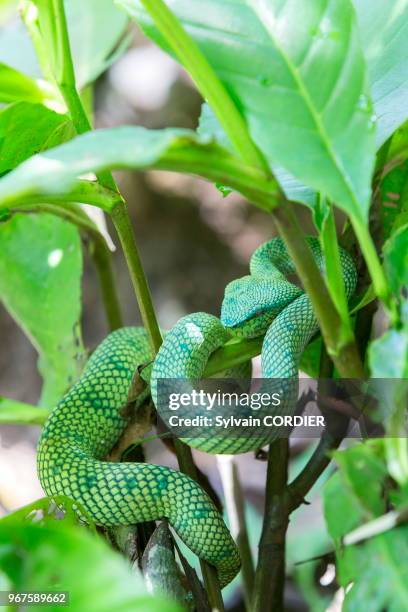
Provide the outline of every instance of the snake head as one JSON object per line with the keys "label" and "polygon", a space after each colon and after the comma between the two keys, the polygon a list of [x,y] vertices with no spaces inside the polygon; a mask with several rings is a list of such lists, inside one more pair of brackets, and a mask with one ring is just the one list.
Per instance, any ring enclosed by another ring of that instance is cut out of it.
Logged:
{"label": "snake head", "polygon": [[228,328],[232,328],[236,334],[246,337],[255,337],[265,334],[271,322],[282,309],[302,293],[299,288],[283,279],[257,278],[250,276],[246,276],[227,284],[221,310],[221,320],[223,325]]}

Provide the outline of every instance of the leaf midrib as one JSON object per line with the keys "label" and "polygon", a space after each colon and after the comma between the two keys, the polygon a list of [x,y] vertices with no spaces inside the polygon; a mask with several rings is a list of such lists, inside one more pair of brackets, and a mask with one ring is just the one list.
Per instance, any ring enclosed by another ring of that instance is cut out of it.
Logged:
{"label": "leaf midrib", "polygon": [[277,40],[268,24],[269,16],[258,4],[258,0],[248,0],[248,6],[252,10],[262,26],[283,58],[301,94],[312,117],[316,127],[315,131],[319,134],[332,162],[341,178],[346,188],[355,208],[355,215],[359,209],[359,202],[349,181],[348,173],[345,173],[342,165],[331,145],[330,139],[322,122],[319,114],[315,109],[309,94],[297,69],[285,51]]}

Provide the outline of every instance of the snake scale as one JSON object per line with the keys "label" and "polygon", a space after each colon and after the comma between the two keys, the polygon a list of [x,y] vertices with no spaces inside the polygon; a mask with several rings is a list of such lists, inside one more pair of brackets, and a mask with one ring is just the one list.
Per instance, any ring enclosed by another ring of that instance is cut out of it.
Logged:
{"label": "snake scale", "polygon": [[[57,405],[46,422],[40,439],[38,453],[38,470],[41,483],[47,495],[64,494],[81,503],[96,523],[108,526],[123,524],[130,525],[145,521],[166,518],[187,546],[202,559],[216,567],[221,586],[230,582],[239,570],[240,562],[236,546],[221,516],[208,496],[197,483],[184,474],[166,467],[141,463],[112,463],[103,460],[118,440],[129,421],[120,410],[126,404],[134,373],[138,366],[153,359],[146,332],[141,328],[123,328],[110,334],[98,347],[89,360],[80,378]],[[234,336],[253,337],[264,335],[262,354],[262,372],[264,378],[297,377],[300,354],[319,328],[309,299],[301,289],[287,280],[286,276],[295,272],[294,267],[281,239],[275,238],[256,249],[251,259],[250,274],[229,284],[226,289],[220,319],[205,313],[196,313],[182,318],[167,334],[153,365],[151,376],[152,398],[156,397],[158,380],[169,378],[198,379],[203,373],[210,355]],[[213,453],[237,453],[259,448],[259,438],[211,440],[188,440],[189,444]],[[351,256],[341,250],[341,261],[347,295],[351,297],[356,285],[356,272]],[[317,238],[309,237],[308,242],[318,266],[324,271],[324,260]]]}

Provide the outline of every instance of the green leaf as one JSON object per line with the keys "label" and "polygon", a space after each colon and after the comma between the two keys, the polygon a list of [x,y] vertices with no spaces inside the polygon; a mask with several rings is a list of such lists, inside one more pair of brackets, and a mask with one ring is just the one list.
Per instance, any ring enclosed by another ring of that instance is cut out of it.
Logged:
{"label": "green leaf", "polygon": [[[246,119],[251,136],[272,165],[282,166],[299,181],[320,192],[346,210],[362,220],[366,220],[370,195],[370,181],[373,164],[375,131],[362,51],[359,42],[359,34],[352,7],[348,0],[317,0],[313,2],[272,0],[268,3],[255,0],[244,2],[202,1],[199,12],[192,3],[185,0],[171,0],[168,4],[203,53]],[[167,50],[167,45],[138,0],[118,0],[120,4],[140,23],[146,33]]]}
{"label": "green leaf", "polygon": [[119,41],[124,33],[128,20],[126,15],[115,6],[114,0],[86,0],[65,0],[66,12],[77,83],[80,89],[96,80],[118,57],[125,49],[130,39],[125,39],[123,44],[118,46]]}
{"label": "green leaf", "polygon": [[[317,196],[315,192],[304,185],[280,166],[272,165],[273,172],[288,200],[305,204],[314,209],[317,207]],[[232,145],[210,107],[207,103],[203,103],[199,120],[199,124],[197,132],[200,136],[214,138],[219,144],[229,150],[233,151]]]}
{"label": "green leaf", "polygon": [[[338,542],[343,536],[362,523],[384,513],[385,507],[385,502],[383,498],[383,482],[387,474],[383,453],[382,445],[372,442],[355,446],[344,451],[337,451],[332,455],[339,466],[339,471],[331,477],[324,487],[323,493],[325,517],[329,532],[333,539]],[[371,484],[367,488],[367,483]]]}
{"label": "green leaf", "polygon": [[16,525],[23,523],[33,523],[43,526],[53,526],[56,521],[64,521],[64,526],[85,525],[85,521],[90,530],[96,533],[96,529],[94,523],[80,503],[64,495],[58,495],[51,498],[47,497],[39,499],[25,506],[6,516],[0,520],[0,526],[5,524]]}
{"label": "green leaf", "polygon": [[408,608],[408,526],[403,526],[377,536],[365,541],[362,545],[348,546],[338,555],[338,579],[341,585],[346,588],[352,585],[347,591],[342,608],[345,612],[358,612],[365,609],[375,612],[381,612],[385,610],[389,612],[400,612]]}
{"label": "green leaf", "polygon": [[393,292],[399,296],[404,289],[408,293],[408,223],[396,231],[384,246],[384,264],[388,281]]}
{"label": "green leaf", "polygon": [[377,145],[379,148],[408,117],[408,4],[407,0],[390,1],[378,0],[353,0],[356,10],[365,55],[367,62],[372,94],[377,122]]}
{"label": "green leaf", "polygon": [[384,240],[387,240],[395,230],[408,222],[408,162],[394,168],[391,172],[387,173],[381,182],[380,195],[380,208],[379,215],[382,226]]}
{"label": "green leaf", "polygon": [[324,512],[328,530],[332,538],[337,541],[346,534],[362,522],[364,514],[358,499],[351,494],[340,472],[336,472],[325,485],[323,490],[324,496]]}
{"label": "green leaf", "polygon": [[21,102],[12,105],[0,112],[0,175],[14,168],[24,160],[46,148],[50,144],[55,143],[56,137],[61,140],[70,136],[63,131],[72,125],[65,115],[58,114],[38,104],[32,104],[25,102]]}
{"label": "green leaf", "polygon": [[20,402],[0,396],[0,424],[37,425],[42,425],[45,421],[49,413],[48,409]]}
{"label": "green leaf", "polygon": [[[28,523],[20,524],[0,523],[0,567],[9,579],[14,591],[69,591],[69,609],[73,612],[110,612],[114,610],[121,612],[130,612],[136,610],[147,612],[181,612],[179,606],[169,600],[148,594],[140,576],[130,568],[129,564],[115,552],[98,536],[90,534],[84,528],[66,526],[63,521],[48,524],[44,526]],[[31,609],[40,611],[44,607],[40,605],[32,605]]]}
{"label": "green leaf", "polygon": [[37,102],[41,103],[44,99],[44,93],[38,84],[34,80],[4,63],[0,63],[0,102],[9,103],[23,100],[26,101]]}
{"label": "green leaf", "polygon": [[378,339],[371,343],[368,354],[371,376],[379,381],[372,381],[376,386],[376,396],[378,400],[377,418],[384,423],[387,434],[385,441],[385,447],[388,469],[393,479],[401,485],[408,482],[408,436],[406,416],[408,397],[408,321],[403,321],[402,329],[391,329]]}
{"label": "green leaf", "polygon": [[333,207],[326,204],[328,209],[327,214],[321,224],[320,233],[320,241],[325,260],[326,281],[328,289],[334,304],[340,316],[343,329],[343,333],[347,333],[352,336],[351,325],[348,312],[349,310],[343,275],[339,248]]}
{"label": "green leaf", "polygon": [[[125,31],[128,19],[125,14],[116,8],[114,0],[88,0],[84,3],[80,0],[64,0],[77,82],[80,89],[97,79],[118,57],[125,49],[129,41],[125,38],[121,44],[120,40]],[[32,77],[38,78],[41,74],[31,40],[22,24],[14,20],[2,27],[0,33],[0,60]]]}
{"label": "green leaf", "polygon": [[[85,2],[78,0],[66,0],[64,4],[77,84],[80,89],[93,82],[101,73],[105,71],[117,56],[116,49],[127,23],[126,15],[117,8],[112,0],[89,0]],[[60,35],[56,28],[54,13],[48,0],[32,0],[38,11],[36,21],[30,20],[30,28],[35,29],[40,33],[44,47],[41,51],[41,64],[47,63],[55,77],[61,72],[61,58],[58,53],[50,54],[51,50],[57,49]],[[123,44],[118,51],[125,50]]]}
{"label": "green leaf", "polygon": [[77,378],[81,370],[84,353],[79,329],[80,309],[80,286],[82,271],[82,258],[80,241],[77,228],[53,215],[31,215],[16,215],[10,220],[0,225],[0,238],[2,247],[0,254],[0,298],[8,310],[25,332],[39,353],[39,369],[44,379],[44,384],[41,401],[44,406],[51,407]]}
{"label": "green leaf", "polygon": [[399,129],[395,131],[392,137],[390,145],[387,154],[387,163],[392,166],[394,166],[403,163],[408,157],[408,121],[406,121]]}
{"label": "green leaf", "polygon": [[0,27],[0,61],[34,79],[41,77],[41,73],[31,40],[23,23],[14,16],[11,20]]}
{"label": "green leaf", "polygon": [[[333,454],[334,459],[339,466],[345,482],[350,488],[350,492],[358,499],[361,506],[368,516],[379,516],[385,511],[385,506],[382,494],[382,482],[387,474],[386,467],[384,461],[382,444],[371,442],[357,445],[344,451],[335,451]],[[369,481],[371,487],[366,487]]]}
{"label": "green leaf", "polygon": [[376,299],[376,295],[374,291],[373,285],[369,285],[367,289],[365,289],[362,293],[355,296],[350,300],[350,313],[351,315],[356,313],[370,303]]}
{"label": "green leaf", "polygon": [[302,371],[312,378],[318,378],[319,376],[320,361],[322,346],[322,339],[320,335],[310,342],[304,351],[301,358],[299,368]]}
{"label": "green leaf", "polygon": [[157,168],[195,173],[241,190],[245,194],[255,191],[267,198],[266,208],[271,209],[271,182],[265,179],[262,172],[248,167],[217,145],[206,139],[200,138],[194,131],[178,129],[150,130],[139,127],[123,127],[105,130],[99,130],[85,134],[65,144],[28,160],[11,173],[0,180],[0,205],[5,207],[30,197],[42,198],[48,195],[66,193],[73,184],[76,178],[87,173],[122,168],[138,169]]}

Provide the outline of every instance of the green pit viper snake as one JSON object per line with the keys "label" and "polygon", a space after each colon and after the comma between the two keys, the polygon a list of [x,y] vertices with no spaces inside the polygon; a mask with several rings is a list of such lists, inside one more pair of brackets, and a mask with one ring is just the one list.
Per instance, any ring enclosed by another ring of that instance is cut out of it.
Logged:
{"label": "green pit viper snake", "polygon": [[[128,422],[119,409],[126,405],[133,376],[138,366],[153,360],[146,332],[141,328],[122,328],[110,334],[98,347],[89,360],[80,378],[51,413],[41,435],[38,452],[38,473],[44,490],[48,496],[64,494],[79,502],[96,523],[107,526],[130,525],[145,521],[166,518],[187,546],[202,559],[216,567],[221,587],[230,582],[239,570],[240,560],[236,546],[221,516],[208,496],[197,483],[182,473],[166,467],[141,463],[115,463],[103,461],[120,437]],[[168,378],[199,379],[211,354],[234,336],[253,337],[264,335],[262,354],[262,378],[297,377],[300,356],[309,341],[319,328],[309,299],[301,289],[287,280],[286,276],[296,271],[281,239],[275,238],[257,248],[251,259],[250,274],[229,284],[226,289],[220,319],[205,313],[196,313],[183,317],[166,336],[152,368],[150,384],[153,401],[157,394],[157,380]],[[259,438],[188,440],[189,444],[215,454],[224,453],[232,454],[254,450],[271,440],[270,434],[261,444]],[[349,254],[341,250],[341,262],[347,296],[352,296],[356,283],[355,266]],[[324,272],[324,259],[317,239],[309,236],[308,244],[320,269]]]}

